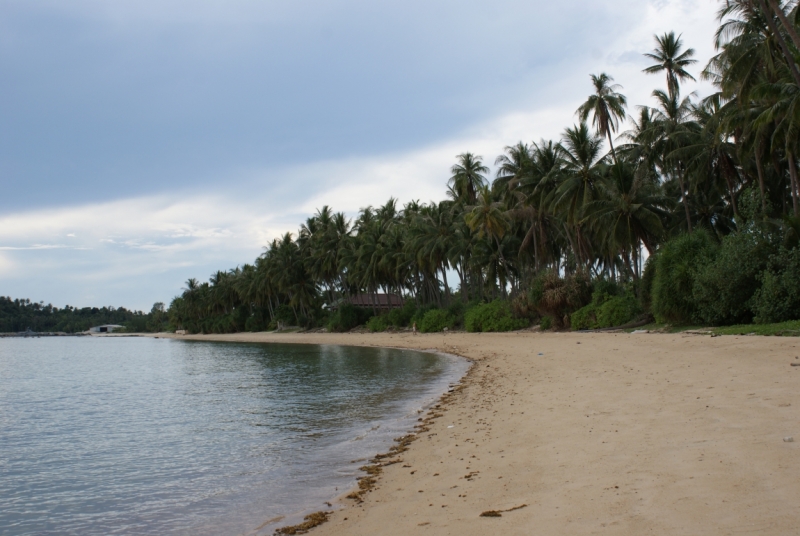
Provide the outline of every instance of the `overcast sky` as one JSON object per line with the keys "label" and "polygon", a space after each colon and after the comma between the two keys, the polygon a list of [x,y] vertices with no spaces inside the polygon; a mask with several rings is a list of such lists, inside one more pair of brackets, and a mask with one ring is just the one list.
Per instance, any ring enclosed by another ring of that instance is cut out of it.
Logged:
{"label": "overcast sky", "polygon": [[[449,170],[459,152],[472,151],[491,163],[507,144],[559,137],[575,120],[574,111],[592,90],[588,74],[606,72],[622,85],[631,105],[651,104],[650,91],[666,86],[663,77],[642,74],[649,62],[641,54],[654,48],[653,34],[673,30],[697,51],[696,75],[711,55],[719,0],[495,0],[491,1],[409,0],[390,2],[371,0],[1,0],[0,13],[0,294],[63,305],[110,305],[149,310],[154,301],[168,302],[191,276],[205,281],[213,271],[253,261],[272,238],[291,230],[323,204],[354,215],[362,206],[383,204],[389,197],[426,201],[443,199]],[[712,90],[705,83],[687,85],[702,96]]]}

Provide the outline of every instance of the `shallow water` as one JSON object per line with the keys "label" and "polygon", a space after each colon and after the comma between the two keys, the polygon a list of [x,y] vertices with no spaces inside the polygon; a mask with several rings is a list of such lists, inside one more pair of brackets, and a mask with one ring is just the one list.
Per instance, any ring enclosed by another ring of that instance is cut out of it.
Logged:
{"label": "shallow water", "polygon": [[297,521],[303,514],[325,508],[324,502],[352,486],[362,460],[388,448],[394,438],[412,426],[420,411],[466,371],[467,362],[453,357],[401,350],[308,345],[210,343],[144,338],[62,338],[0,339],[0,533],[7,535],[36,534],[267,534],[276,527],[265,522],[278,516],[288,516],[278,524]]}

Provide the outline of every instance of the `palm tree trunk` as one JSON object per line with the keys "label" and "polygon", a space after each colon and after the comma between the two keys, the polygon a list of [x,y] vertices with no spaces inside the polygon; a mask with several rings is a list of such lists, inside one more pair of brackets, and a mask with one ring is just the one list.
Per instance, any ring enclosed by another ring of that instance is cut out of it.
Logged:
{"label": "palm tree trunk", "polygon": [[446,270],[444,265],[441,270],[443,275],[443,279],[445,290],[445,299],[446,305],[450,306],[450,292],[449,285],[447,279]]}
{"label": "palm tree trunk", "polygon": [[[534,249],[534,270],[535,274],[538,274],[540,268],[540,264],[538,248],[538,240],[537,233],[538,229],[535,228],[533,233]],[[534,222],[534,226],[536,225]]]}
{"label": "palm tree trunk", "polygon": [[692,228],[690,212],[688,202],[688,193],[685,187],[684,183],[683,174],[679,172],[678,175],[681,192],[682,201],[684,206],[687,223],[687,228],[689,233],[692,233]]}
{"label": "palm tree trunk", "polygon": [[761,196],[762,213],[765,217],[767,210],[766,201],[766,196],[765,189],[764,174],[759,151],[760,146],[760,142],[756,145],[755,158]]}
{"label": "palm tree trunk", "polygon": [[[565,224],[565,233],[572,249],[577,259],[581,256],[570,232],[567,224]],[[566,272],[566,258],[565,260],[565,274]]]}
{"label": "palm tree trunk", "polygon": [[778,17],[782,25],[789,35],[797,49],[800,50],[800,37],[795,30],[793,26],[787,18],[783,10],[778,4],[777,0],[770,0],[771,7]]}
{"label": "palm tree trunk", "polygon": [[468,290],[466,284],[464,270],[464,266],[457,263],[456,265],[456,270],[459,276],[461,296],[462,302],[467,303],[468,301]]}
{"label": "palm tree trunk", "polygon": [[[499,240],[496,234],[495,236],[495,241],[497,245],[498,249],[498,254],[504,271],[507,276],[508,272],[506,263]],[[503,282],[502,289],[502,294],[504,298],[507,297],[507,292],[506,285],[503,281],[504,278],[501,278],[499,273],[497,274],[498,286]]]}
{"label": "palm tree trunk", "polygon": [[607,130],[607,137],[609,142],[610,148],[615,165],[617,163],[617,159],[616,155],[611,136],[611,132],[610,128],[608,129]]}
{"label": "palm tree trunk", "polygon": [[785,40],[781,34],[770,12],[765,0],[760,0],[760,5],[768,25],[773,33],[781,48],[783,54],[797,85],[800,86],[800,71],[798,71],[797,66]]}
{"label": "palm tree trunk", "polygon": [[735,197],[733,177],[738,177],[734,165],[726,154],[721,154],[719,158],[722,173],[725,179],[727,188],[728,189],[730,202],[734,213],[735,218],[739,219],[740,217],[737,204]]}
{"label": "palm tree trunk", "polygon": [[798,216],[798,179],[795,159],[791,151],[787,151],[787,157],[790,175],[790,187],[792,196],[794,216]]}

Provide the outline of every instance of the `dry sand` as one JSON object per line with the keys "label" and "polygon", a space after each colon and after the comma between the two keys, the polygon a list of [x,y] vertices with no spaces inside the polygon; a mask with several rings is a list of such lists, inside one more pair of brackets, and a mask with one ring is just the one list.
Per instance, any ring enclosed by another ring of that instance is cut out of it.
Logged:
{"label": "dry sand", "polygon": [[[789,366],[800,353],[799,338],[707,336],[680,334],[540,334],[536,333],[482,334],[251,334],[187,337],[230,341],[293,342],[437,349],[474,359],[473,369],[433,423],[401,456],[403,462],[386,467],[375,490],[366,494],[362,505],[346,498],[327,523],[313,530],[314,535],[365,535],[608,534],[711,535],[741,534],[800,535],[800,367]],[[479,517],[484,510],[506,510],[524,504],[528,506],[493,517]]]}

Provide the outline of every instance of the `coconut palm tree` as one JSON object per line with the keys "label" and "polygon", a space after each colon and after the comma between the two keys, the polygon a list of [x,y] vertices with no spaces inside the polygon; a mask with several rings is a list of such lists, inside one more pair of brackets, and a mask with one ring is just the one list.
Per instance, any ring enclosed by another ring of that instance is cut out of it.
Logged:
{"label": "coconut palm tree", "polygon": [[559,146],[560,156],[563,163],[561,170],[561,180],[555,193],[554,204],[564,209],[570,223],[576,223],[579,218],[579,212],[584,205],[596,198],[602,186],[603,178],[600,165],[602,161],[601,148],[601,139],[591,134],[585,122],[568,129],[564,132],[564,137]]}
{"label": "coconut palm tree", "polygon": [[637,175],[635,167],[623,160],[608,168],[607,187],[600,198],[589,203],[584,210],[584,221],[606,240],[612,250],[621,251],[624,255],[626,264],[635,278],[639,278],[641,257],[639,253],[639,243],[643,244],[651,254],[655,251],[655,247],[664,236],[665,231],[663,223],[668,218],[671,200],[661,192],[657,186]]}
{"label": "coconut palm tree", "polygon": [[[479,190],[476,204],[468,207],[464,220],[471,230],[476,233],[478,238],[486,237],[489,241],[494,240],[497,247],[498,255],[503,267],[507,272],[507,264],[502,249],[501,240],[511,226],[503,203],[494,199],[492,192],[488,187],[484,186]],[[505,294],[505,285],[501,285],[502,290]]]}
{"label": "coconut palm tree", "polygon": [[455,195],[454,200],[468,205],[475,204],[477,197],[477,193],[479,189],[486,185],[486,175],[489,171],[489,168],[483,165],[481,157],[473,155],[472,153],[467,152],[458,155],[458,162],[451,169],[451,176],[449,183]]}
{"label": "coconut palm tree", "polygon": [[661,36],[654,36],[657,46],[652,52],[645,53],[644,56],[657,62],[642,71],[651,75],[665,71],[669,95],[674,97],[678,93],[680,82],[686,79],[695,81],[695,78],[685,69],[698,61],[693,59],[695,51],[691,48],[682,51],[683,44],[680,35],[676,36],[674,32],[669,32]]}
{"label": "coconut palm tree", "polygon": [[698,130],[699,126],[691,121],[693,109],[690,98],[680,99],[680,95],[667,93],[661,90],[655,90],[652,95],[660,105],[655,108],[651,109],[651,116],[650,130],[647,135],[658,156],[657,165],[662,175],[669,181],[677,182],[679,186],[680,198],[684,207],[687,231],[692,232],[692,221],[690,207],[690,184],[688,184],[688,167],[685,161],[681,159],[680,149],[688,144],[693,132]]}
{"label": "coconut palm tree", "polygon": [[599,135],[607,138],[614,161],[617,161],[611,134],[617,131],[619,122],[625,120],[626,116],[625,108],[627,104],[626,97],[617,91],[621,86],[617,84],[612,84],[613,78],[604,73],[598,75],[590,75],[595,91],[577,110],[580,120],[585,123],[592,114],[592,123]]}
{"label": "coconut palm tree", "polygon": [[496,178],[491,187],[502,191],[504,195],[508,194],[519,186],[521,182],[531,171],[532,162],[529,147],[520,141],[518,144],[505,147],[505,152],[496,158],[495,163],[497,167]]}

